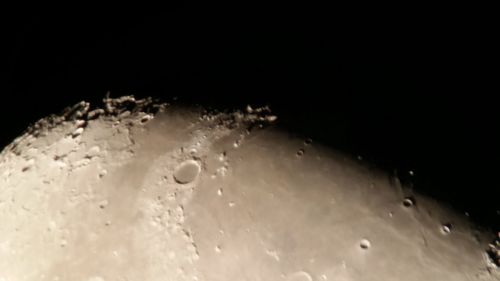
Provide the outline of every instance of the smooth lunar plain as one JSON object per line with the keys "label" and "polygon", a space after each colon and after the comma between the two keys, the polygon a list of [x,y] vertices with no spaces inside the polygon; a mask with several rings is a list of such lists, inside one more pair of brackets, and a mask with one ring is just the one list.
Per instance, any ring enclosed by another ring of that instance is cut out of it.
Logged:
{"label": "smooth lunar plain", "polygon": [[149,99],[138,100],[130,96],[115,99],[105,98],[103,109],[90,109],[89,103],[81,102],[63,113],[40,120],[0,153],[0,281],[152,281],[156,280],[259,281],[445,281],[500,280],[499,270],[488,251],[494,235],[480,230],[464,215],[456,213],[435,200],[416,194],[393,177],[312,140],[296,137],[279,128],[277,119],[268,108],[253,108],[227,113],[156,103]]}

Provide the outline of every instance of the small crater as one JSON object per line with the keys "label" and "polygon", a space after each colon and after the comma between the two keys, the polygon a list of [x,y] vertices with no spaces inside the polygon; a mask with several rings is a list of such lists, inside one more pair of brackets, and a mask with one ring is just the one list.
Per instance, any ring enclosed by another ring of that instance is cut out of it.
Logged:
{"label": "small crater", "polygon": [[300,157],[304,155],[305,151],[304,149],[299,149],[296,154],[297,157]]}
{"label": "small crater", "polygon": [[215,246],[214,250],[216,253],[220,253],[222,249],[221,250],[221,246],[217,245],[218,246]]}
{"label": "small crater", "polygon": [[366,250],[370,248],[371,247],[371,243],[370,241],[366,239],[363,239],[361,240],[359,245],[361,249]]}
{"label": "small crater", "polygon": [[291,274],[287,277],[287,281],[313,281],[312,276],[308,273],[304,271],[299,271]]}
{"label": "small crater", "polygon": [[450,223],[446,223],[441,226],[441,230],[443,234],[450,234],[452,230],[452,224]]}
{"label": "small crater", "polygon": [[100,171],[98,176],[100,177],[98,178],[102,178],[107,174],[107,170],[102,170]]}
{"label": "small crater", "polygon": [[103,200],[98,203],[100,204],[98,204],[100,209],[103,209],[107,207],[108,203],[108,202],[107,200]]}
{"label": "small crater", "polygon": [[58,161],[64,158],[66,156],[64,155],[54,155],[53,159],[54,161]]}
{"label": "small crater", "polygon": [[238,148],[240,146],[241,142],[241,140],[238,140],[234,142],[233,145],[234,148]]}
{"label": "small crater", "polygon": [[67,240],[63,239],[60,241],[60,247],[62,248],[66,247],[68,243]]}
{"label": "small crater", "polygon": [[224,162],[226,158],[226,153],[225,151],[221,153],[220,153],[218,157],[218,159],[220,162]]}
{"label": "small crater", "polygon": [[177,183],[182,184],[186,184],[191,182],[195,180],[199,174],[201,170],[201,168],[197,161],[192,160],[188,160],[183,162],[175,169],[174,174],[174,178]]}
{"label": "small crater", "polygon": [[412,197],[406,197],[403,201],[402,203],[404,207],[409,208],[415,205],[415,199]]}

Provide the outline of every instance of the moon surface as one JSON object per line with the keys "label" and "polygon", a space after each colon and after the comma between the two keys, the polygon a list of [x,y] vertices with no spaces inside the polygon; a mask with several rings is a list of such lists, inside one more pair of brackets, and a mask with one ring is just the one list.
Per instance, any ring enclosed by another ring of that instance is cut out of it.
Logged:
{"label": "moon surface", "polygon": [[42,119],[0,153],[0,281],[58,280],[65,281],[205,280],[336,281],[441,281],[500,280],[500,275],[492,253],[493,234],[479,229],[463,215],[430,198],[418,194],[401,184],[397,179],[310,139],[298,138],[279,128],[277,119],[268,108],[247,108],[245,112],[224,113],[157,103],[149,99],[138,100],[129,96],[115,99],[106,98],[102,109],[92,109],[83,101],[59,114]]}

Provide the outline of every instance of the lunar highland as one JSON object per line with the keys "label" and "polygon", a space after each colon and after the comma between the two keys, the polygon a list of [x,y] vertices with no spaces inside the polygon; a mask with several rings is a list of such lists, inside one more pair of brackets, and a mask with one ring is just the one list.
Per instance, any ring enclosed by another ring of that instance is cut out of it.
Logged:
{"label": "lunar highland", "polygon": [[297,137],[279,128],[279,120],[267,107],[257,108],[247,107],[245,111],[222,112],[195,107],[184,107],[126,96],[105,99],[102,108],[91,108],[87,102],[81,102],[63,112],[40,120],[0,153],[0,281],[184,281],[280,281],[443,281],[500,280],[499,264],[500,240],[442,203],[419,194],[403,185],[398,179],[310,139]]}

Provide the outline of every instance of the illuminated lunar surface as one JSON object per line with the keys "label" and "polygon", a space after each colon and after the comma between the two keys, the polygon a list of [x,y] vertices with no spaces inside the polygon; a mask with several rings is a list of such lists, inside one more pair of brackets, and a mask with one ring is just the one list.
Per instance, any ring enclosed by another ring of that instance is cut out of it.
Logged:
{"label": "illuminated lunar surface", "polygon": [[52,116],[42,120],[0,153],[0,281],[36,280],[87,281],[182,280],[357,281],[423,281],[500,280],[497,267],[486,252],[493,235],[478,230],[463,215],[455,213],[431,199],[412,193],[395,179],[308,139],[295,138],[275,126],[276,118],[265,108],[229,113],[208,113],[198,109],[155,104],[150,100],[136,100],[130,97],[106,99],[103,110],[89,111],[89,105],[82,102],[59,116]]}

